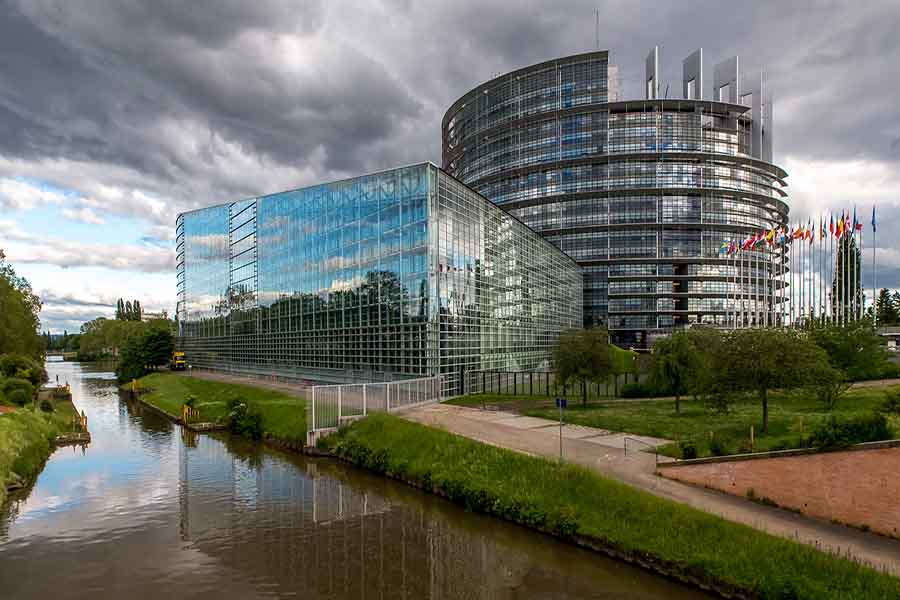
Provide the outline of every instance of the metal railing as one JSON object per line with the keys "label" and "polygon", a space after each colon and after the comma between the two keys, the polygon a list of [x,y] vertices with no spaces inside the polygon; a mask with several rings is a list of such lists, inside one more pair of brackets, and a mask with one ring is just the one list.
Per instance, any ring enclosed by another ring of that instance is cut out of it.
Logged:
{"label": "metal railing", "polygon": [[313,444],[321,432],[334,430],[345,422],[365,416],[373,412],[392,412],[441,401],[441,377],[431,377],[387,382],[311,386],[307,406],[307,417],[308,443]]}
{"label": "metal railing", "polygon": [[651,449],[654,455],[655,464],[658,465],[659,461],[658,447],[643,440],[634,437],[626,436],[623,440],[624,454],[627,458],[628,454],[628,445],[629,441],[638,443],[646,447]]}

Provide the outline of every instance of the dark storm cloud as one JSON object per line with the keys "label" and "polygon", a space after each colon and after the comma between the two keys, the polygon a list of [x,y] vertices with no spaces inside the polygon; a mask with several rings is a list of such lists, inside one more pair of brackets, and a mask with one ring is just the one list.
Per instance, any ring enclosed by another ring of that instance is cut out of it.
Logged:
{"label": "dark storm cloud", "polygon": [[[138,1],[0,0],[0,177],[32,177],[77,190],[91,209],[145,218],[155,226],[171,227],[177,211],[427,159],[440,162],[440,120],[447,107],[468,89],[500,72],[595,47],[594,9],[600,6],[600,45],[620,68],[623,97],[640,97],[644,57],[654,44],[660,44],[663,82],[671,84],[669,96],[679,97],[681,59],[699,46],[704,47],[706,79],[711,83],[713,63],[739,53],[743,71],[765,66],[775,98],[776,162],[808,161],[807,178],[849,157],[880,172],[900,165],[900,84],[892,74],[900,60],[900,8],[896,3],[657,1],[486,2],[471,0],[444,2],[385,0],[378,2],[266,0]],[[791,181],[804,191],[797,196],[798,213],[836,203],[843,191],[833,189],[827,202],[814,187]],[[859,192],[852,201],[869,202]],[[847,180],[848,195],[856,182]]]}

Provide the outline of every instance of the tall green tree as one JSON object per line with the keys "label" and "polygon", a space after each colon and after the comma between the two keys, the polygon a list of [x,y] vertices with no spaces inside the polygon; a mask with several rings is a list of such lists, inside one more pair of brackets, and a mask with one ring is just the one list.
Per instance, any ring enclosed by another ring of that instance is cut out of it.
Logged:
{"label": "tall green tree", "polygon": [[132,320],[137,321],[142,321],[142,309],[139,301],[135,299],[132,304],[133,311]]}
{"label": "tall green tree", "polygon": [[552,359],[554,368],[559,381],[564,384],[574,381],[581,384],[583,405],[586,405],[586,389],[588,383],[599,383],[607,379],[613,371],[613,362],[610,349],[608,332],[603,327],[565,331],[560,337],[553,351]]}
{"label": "tall green tree", "polygon": [[831,368],[825,351],[806,337],[795,331],[776,329],[740,329],[728,333],[715,357],[712,371],[714,375],[709,383],[718,391],[756,394],[762,406],[762,432],[768,432],[769,416],[769,392],[774,389],[791,390],[809,386],[824,372]]}
{"label": "tall green tree", "polygon": [[18,276],[12,266],[6,261],[4,253],[0,249],[0,354],[11,353],[22,354],[37,359],[42,359],[47,344],[40,335],[40,324],[39,315],[41,308],[41,302],[38,296],[34,294],[28,281],[23,277]]}
{"label": "tall green tree", "polygon": [[894,298],[886,288],[882,288],[878,294],[875,307],[876,311],[877,325],[882,326],[889,326],[896,325],[898,321],[898,311],[900,308],[895,302]]}
{"label": "tall green tree", "polygon": [[124,300],[120,297],[117,301],[115,317],[116,320],[126,320]]}
{"label": "tall green tree", "polygon": [[838,241],[832,285],[832,306],[833,314],[840,315],[851,315],[847,320],[851,319],[853,314],[862,306],[863,296],[861,285],[861,261],[860,252],[855,240],[855,236],[845,235]]}

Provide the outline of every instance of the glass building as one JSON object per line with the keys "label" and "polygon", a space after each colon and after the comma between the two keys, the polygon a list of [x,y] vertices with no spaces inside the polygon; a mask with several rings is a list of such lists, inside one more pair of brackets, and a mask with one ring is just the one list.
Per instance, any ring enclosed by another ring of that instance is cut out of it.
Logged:
{"label": "glass building", "polygon": [[787,225],[786,173],[771,162],[771,103],[761,73],[740,77],[737,56],[715,66],[712,90],[714,100],[704,99],[702,49],[683,60],[682,99],[659,98],[658,52],[655,48],[646,59],[646,98],[632,101],[619,100],[616,67],[609,64],[608,51],[591,52],[544,62],[496,77],[468,92],[451,106],[442,121],[442,162],[445,170],[524,222],[578,262],[583,270],[585,325],[606,325],[615,344],[646,349],[656,337],[699,322],[727,328],[780,323],[784,301],[785,258],[767,245],[736,259],[719,253],[723,242]]}
{"label": "glass building", "polygon": [[443,394],[460,393],[465,371],[489,369],[532,369],[545,365],[559,332],[582,324],[582,272],[575,262],[519,221],[429,162],[346,180],[183,213],[177,217],[177,263],[179,344],[192,366],[252,374],[275,375],[329,382],[380,381],[415,376],[443,375]]}

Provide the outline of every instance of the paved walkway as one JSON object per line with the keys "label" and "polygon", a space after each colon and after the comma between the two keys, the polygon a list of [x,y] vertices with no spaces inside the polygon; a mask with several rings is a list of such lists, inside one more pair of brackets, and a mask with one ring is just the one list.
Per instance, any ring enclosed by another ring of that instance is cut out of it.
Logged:
{"label": "paved walkway", "polygon": [[[802,516],[785,510],[762,505],[722,493],[692,486],[660,477],[655,474],[655,456],[646,451],[649,447],[663,445],[669,441],[630,435],[575,425],[564,425],[562,429],[562,446],[565,459],[591,468],[660,497],[667,498],[779,536],[797,540],[900,576],[900,541]],[[475,409],[444,404],[413,409],[402,414],[408,419],[440,428],[482,442],[538,456],[558,457],[560,452],[560,430],[558,422],[497,411]]]}

